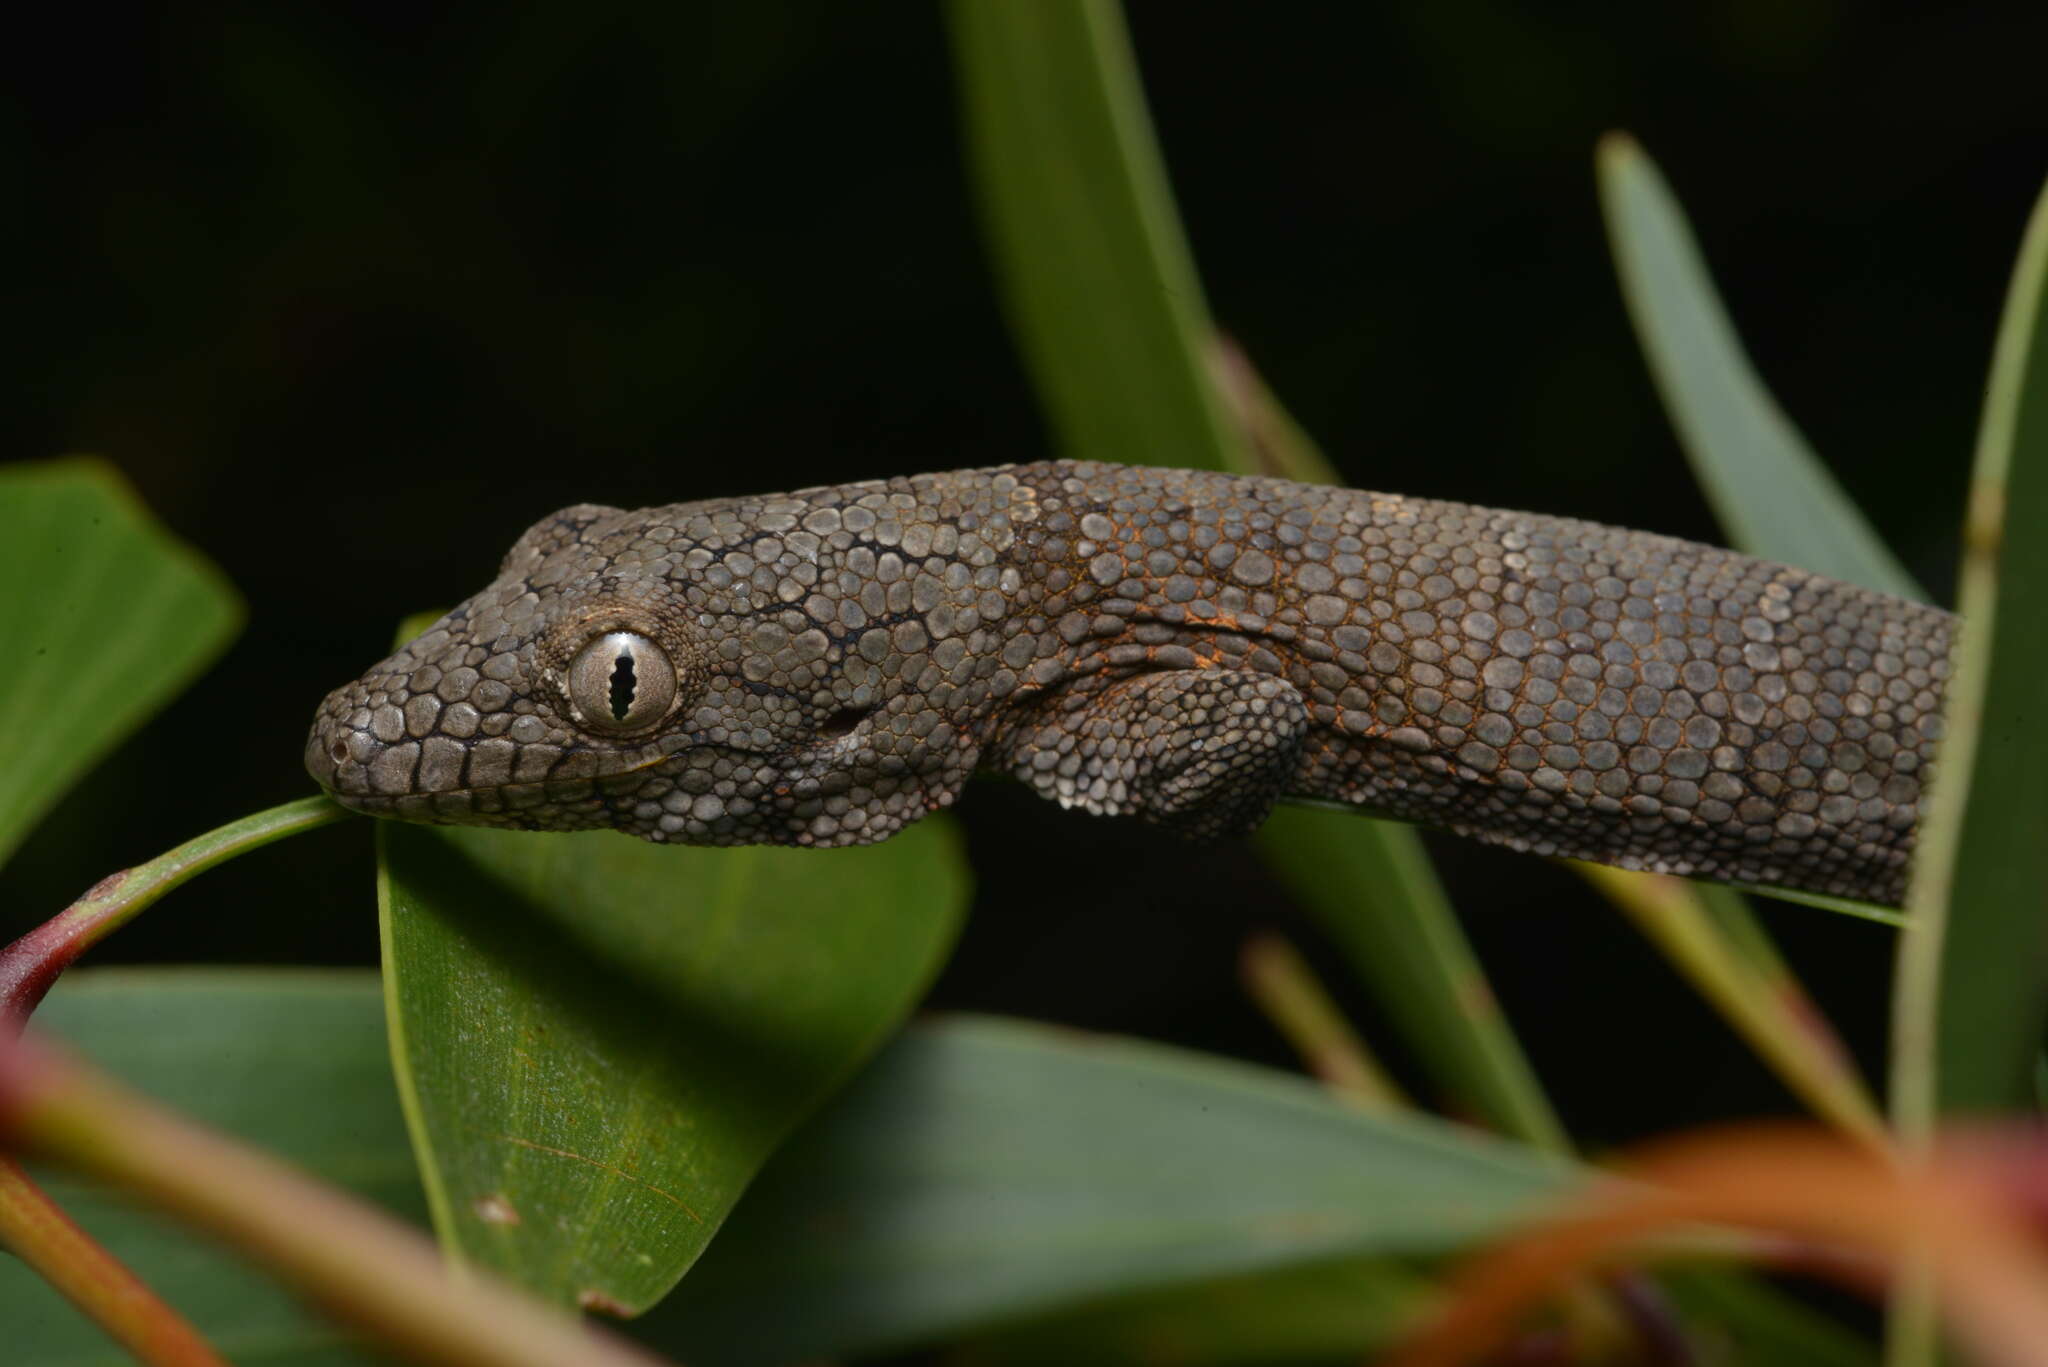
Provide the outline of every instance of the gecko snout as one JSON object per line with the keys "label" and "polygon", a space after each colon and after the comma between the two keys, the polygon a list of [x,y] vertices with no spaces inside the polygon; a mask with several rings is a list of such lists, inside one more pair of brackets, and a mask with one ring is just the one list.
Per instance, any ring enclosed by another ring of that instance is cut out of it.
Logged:
{"label": "gecko snout", "polygon": [[359,684],[336,691],[324,701],[308,734],[303,757],[308,774],[344,807],[373,812],[388,809],[390,798],[417,791],[417,755],[405,756],[403,746],[391,744],[375,733],[375,710],[358,705]]}
{"label": "gecko snout", "polygon": [[[462,663],[423,664],[410,646],[382,666],[327,696],[315,714],[302,754],[309,775],[341,805],[364,813],[435,823],[513,825],[576,830],[603,823],[604,807],[598,785],[612,751],[574,743],[573,734],[502,681]],[[633,753],[615,780],[629,784],[651,757]],[[652,664],[636,659],[641,674],[658,683]],[[623,700],[627,712],[640,696],[637,684],[633,697]]]}

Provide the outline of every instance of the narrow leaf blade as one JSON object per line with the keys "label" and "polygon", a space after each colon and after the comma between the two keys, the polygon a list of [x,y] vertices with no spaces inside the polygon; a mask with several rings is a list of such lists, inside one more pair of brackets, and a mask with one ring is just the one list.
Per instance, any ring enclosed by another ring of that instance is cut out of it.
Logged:
{"label": "narrow leaf blade", "polygon": [[1895,1001],[1895,1104],[1905,1133],[1923,1139],[1942,1112],[2024,1109],[2032,1098],[2032,1069],[2048,1005],[2048,748],[2042,739],[2042,690],[2048,671],[2048,540],[2039,531],[2048,521],[2048,190],[2034,209],[2008,292],[1988,385],[1964,541],[1960,606],[1965,620],[1946,700],[1946,732],[1914,862]]}
{"label": "narrow leaf blade", "polygon": [[1700,483],[1733,543],[1750,553],[1903,597],[1925,600],[1925,593],[1870,527],[1757,376],[1718,297],[1684,213],[1653,162],[1631,138],[1614,133],[1601,142],[1598,159],[1600,192],[1625,299],[1661,395]]}
{"label": "narrow leaf blade", "polygon": [[1206,307],[1151,130],[1119,10],[1112,0],[1039,0],[1025,5],[953,0],[947,11],[962,94],[969,155],[983,202],[986,231],[1012,326],[1064,453],[1075,458],[1217,467],[1231,464],[1242,447],[1203,368],[1209,329]]}

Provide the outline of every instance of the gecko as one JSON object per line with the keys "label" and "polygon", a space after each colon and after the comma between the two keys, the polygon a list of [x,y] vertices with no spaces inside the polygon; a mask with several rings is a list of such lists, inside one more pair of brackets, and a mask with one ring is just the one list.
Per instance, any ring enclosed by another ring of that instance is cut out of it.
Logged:
{"label": "gecko", "polygon": [[1704,544],[1543,514],[1201,471],[1048,460],[649,508],[567,507],[524,532],[489,585],[320,705],[304,751],[308,771],[343,806],[401,820],[559,831],[611,828],[662,843],[833,846],[874,842],[955,801],[976,771],[1008,773],[1066,808],[1139,819],[1198,840],[1247,834],[1285,797],[1336,803],[1526,852],[1898,904],[1932,770],[1957,618],[1939,609]]}

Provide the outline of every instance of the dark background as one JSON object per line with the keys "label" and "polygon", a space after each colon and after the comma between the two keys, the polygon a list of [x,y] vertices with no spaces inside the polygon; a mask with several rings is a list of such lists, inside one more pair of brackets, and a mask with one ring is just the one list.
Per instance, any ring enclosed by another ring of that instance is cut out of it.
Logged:
{"label": "dark background", "polygon": [[[250,626],[218,668],[78,789],[0,878],[0,936],[47,916],[98,877],[239,814],[309,792],[298,750],[315,702],[382,654],[395,619],[479,588],[518,531],[559,504],[656,503],[1043,455],[1047,439],[999,315],[963,170],[944,32],[927,4],[750,3],[646,10],[589,3],[399,11],[72,11],[15,44],[0,108],[0,155],[19,190],[0,227],[11,270],[5,458],[100,452],[249,595]],[[1626,127],[1658,157],[1690,211],[1739,325],[1778,396],[1914,569],[1945,595],[1984,370],[2012,253],[2048,157],[2043,12],[1743,0],[1699,5],[1137,3],[1130,17],[1151,104],[1214,311],[1355,483],[1714,537],[1631,340],[1609,267],[1590,174],[1595,137]],[[1337,983],[1346,977],[1240,847],[1199,852],[985,785],[960,807],[984,891],[937,1002],[1160,1037],[1277,1061],[1285,1055],[1235,989],[1233,958],[1249,928],[1274,925],[1300,937]],[[1545,863],[1442,840],[1443,868],[1512,1016],[1573,1129],[1593,1147],[1720,1115],[1790,1109],[1787,1099],[1622,922]],[[374,962],[368,823],[351,823],[262,851],[178,893],[95,955],[96,960]],[[1889,933],[1822,912],[1769,905],[1768,920],[1868,1062],[1882,1052]],[[1388,1031],[1346,987],[1375,1038]]]}

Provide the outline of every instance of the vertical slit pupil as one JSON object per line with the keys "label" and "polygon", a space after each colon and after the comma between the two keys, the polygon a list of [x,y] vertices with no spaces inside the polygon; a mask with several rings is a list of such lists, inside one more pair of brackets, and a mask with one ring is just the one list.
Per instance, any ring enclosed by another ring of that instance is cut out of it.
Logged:
{"label": "vertical slit pupil", "polygon": [[636,692],[636,679],[633,655],[629,650],[622,650],[617,657],[610,681],[609,702],[614,721],[624,722],[629,712]]}

